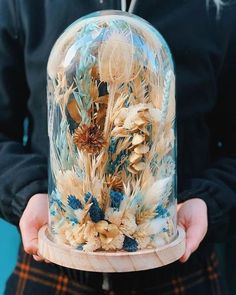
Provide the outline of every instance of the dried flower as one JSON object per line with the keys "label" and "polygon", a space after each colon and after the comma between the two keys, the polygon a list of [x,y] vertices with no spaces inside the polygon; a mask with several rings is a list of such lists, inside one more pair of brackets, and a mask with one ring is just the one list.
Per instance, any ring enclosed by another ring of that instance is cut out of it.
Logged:
{"label": "dried flower", "polygon": [[95,228],[98,233],[103,234],[105,235],[108,230],[109,223],[105,220],[102,220],[100,221],[95,224]]}
{"label": "dried flower", "polygon": [[119,234],[118,234],[113,238],[106,237],[102,235],[100,235],[102,249],[107,250],[105,251],[112,250],[121,250],[123,248],[124,238],[125,238],[123,234],[120,231]]}
{"label": "dried flower", "polygon": [[86,241],[89,241],[90,239],[94,239],[93,238],[98,236],[98,232],[97,231],[94,223],[90,221],[88,221],[85,226],[84,233],[84,237]]}
{"label": "dried flower", "polygon": [[165,218],[170,216],[170,214],[167,209],[168,208],[163,207],[162,205],[158,205],[155,210],[156,214],[155,218],[156,217]]}
{"label": "dried flower", "polygon": [[126,235],[124,241],[123,245],[123,249],[129,252],[136,252],[138,249],[138,244],[136,240],[131,238],[127,236]]}
{"label": "dried flower", "polygon": [[107,208],[105,214],[105,219],[112,223],[117,225],[119,227],[121,223],[122,215],[123,217],[123,212],[114,210],[113,208]]}
{"label": "dried flower", "polygon": [[137,212],[136,217],[136,222],[138,225],[147,221],[148,220],[149,220],[155,217],[156,213],[155,211],[155,207],[153,207],[153,208],[145,210],[141,210]]}
{"label": "dried flower", "polygon": [[121,221],[120,230],[127,236],[131,237],[133,235],[137,228],[136,219],[134,214],[135,213],[131,211],[133,210],[129,210],[127,209]]}
{"label": "dried flower", "polygon": [[98,56],[98,65],[100,77],[100,81],[105,81],[111,83],[117,83],[128,82],[131,78],[133,67],[133,55],[134,49],[133,45],[129,43],[128,35],[117,33],[113,33],[107,41],[103,42],[99,49]]}
{"label": "dried flower", "polygon": [[82,180],[78,177],[74,171],[70,171],[69,170],[65,171],[56,171],[56,181],[57,189],[58,191],[61,196],[63,204],[66,204],[68,201],[68,196],[72,195],[77,197],[75,198],[82,200],[83,194],[83,184]]}
{"label": "dried flower", "polygon": [[98,250],[100,247],[101,249],[101,241],[99,237],[95,237],[87,241],[85,245],[83,245],[83,251],[88,252],[92,252]]}
{"label": "dried flower", "polygon": [[108,175],[106,182],[108,186],[109,187],[113,189],[115,191],[122,191],[123,189],[123,184],[122,177],[121,177],[117,175]]}
{"label": "dried flower", "polygon": [[97,154],[105,145],[105,141],[103,136],[103,132],[101,131],[97,125],[91,124],[89,126],[84,124],[82,127],[78,127],[75,131],[73,138],[74,142],[80,150],[82,150],[92,154]]}
{"label": "dried flower", "polygon": [[74,226],[73,225],[72,230],[74,238],[75,241],[77,245],[85,243],[86,241],[84,237],[85,225],[86,224],[80,225],[79,224]]}
{"label": "dried flower", "polygon": [[138,248],[141,249],[146,249],[148,245],[150,242],[150,237],[135,237],[136,240],[138,244]]}
{"label": "dried flower", "polygon": [[123,193],[122,193],[118,191],[111,190],[110,192],[111,206],[110,204],[111,208],[112,208],[116,210],[119,210],[120,206],[121,203],[124,198],[124,197]]}
{"label": "dried flower", "polygon": [[68,199],[68,204],[71,208],[75,210],[80,209],[84,208],[83,207],[81,201],[78,199],[73,195],[69,195],[67,201]]}
{"label": "dried flower", "polygon": [[90,217],[92,221],[96,223],[97,222],[104,219],[104,213],[102,209],[99,206],[97,199],[88,192],[88,193],[85,194],[85,198],[84,198],[86,203],[88,202],[92,203],[92,204],[89,210]]}

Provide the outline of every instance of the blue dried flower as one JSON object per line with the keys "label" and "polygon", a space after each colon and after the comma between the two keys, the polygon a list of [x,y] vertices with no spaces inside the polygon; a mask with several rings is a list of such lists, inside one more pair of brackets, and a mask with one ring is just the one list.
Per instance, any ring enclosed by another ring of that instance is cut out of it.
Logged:
{"label": "blue dried flower", "polygon": [[56,216],[57,215],[55,209],[50,209],[50,215],[52,216]]}
{"label": "blue dried flower", "polygon": [[127,236],[126,235],[124,241],[123,245],[123,249],[129,252],[136,252],[138,249],[138,242],[134,239],[131,238]]}
{"label": "blue dried flower", "polygon": [[88,193],[85,193],[84,199],[86,203],[89,201],[90,197],[92,197],[92,194],[90,192],[86,192]]}
{"label": "blue dried flower", "polygon": [[83,246],[86,244],[81,244],[75,249],[82,251],[83,251]]}
{"label": "blue dried flower", "polygon": [[112,137],[110,143],[109,148],[109,152],[113,154],[114,153],[115,153],[118,141],[116,138]]}
{"label": "blue dried flower", "polygon": [[75,210],[79,209],[83,209],[83,207],[81,201],[78,199],[73,195],[69,195],[67,199],[68,203],[68,204],[71,208]]}
{"label": "blue dried flower", "polygon": [[158,205],[155,210],[156,216],[154,217],[158,217],[165,218],[170,216],[170,214],[167,209],[168,208],[163,207],[162,205]]}
{"label": "blue dried flower", "polygon": [[73,226],[79,223],[77,218],[75,217],[70,217],[68,218],[72,225]]}
{"label": "blue dried flower", "polygon": [[88,191],[85,195],[84,199],[86,203],[88,202],[91,197],[91,201],[92,205],[89,210],[90,217],[92,221],[96,223],[97,222],[104,219],[104,213],[102,209],[99,206],[97,199],[89,192]]}
{"label": "blue dried flower", "polygon": [[119,210],[120,206],[121,203],[124,198],[124,197],[123,193],[122,193],[118,191],[111,190],[110,192],[111,204],[111,208],[118,210]]}

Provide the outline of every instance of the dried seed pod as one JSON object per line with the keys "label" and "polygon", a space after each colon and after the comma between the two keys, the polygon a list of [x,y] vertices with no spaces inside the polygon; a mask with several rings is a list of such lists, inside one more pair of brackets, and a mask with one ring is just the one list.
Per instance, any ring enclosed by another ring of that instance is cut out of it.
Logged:
{"label": "dried seed pod", "polygon": [[138,154],[134,152],[132,152],[129,158],[130,163],[133,163],[131,164],[138,162],[140,159],[141,161],[142,155],[140,154]]}
{"label": "dried seed pod", "polygon": [[133,146],[138,145],[144,142],[145,138],[144,136],[139,134],[135,134],[132,140],[132,144]]}
{"label": "dried seed pod", "polygon": [[138,162],[140,163],[133,164],[132,167],[137,171],[143,171],[145,169],[146,165],[144,162]]}
{"label": "dried seed pod", "polygon": [[147,124],[147,121],[141,118],[137,118],[135,121],[135,123],[137,126],[141,126]]}
{"label": "dried seed pod", "polygon": [[149,146],[147,145],[138,145],[134,150],[135,153],[140,154],[145,154],[149,152]]}
{"label": "dried seed pod", "polygon": [[138,174],[138,171],[133,168],[131,167],[133,166],[129,166],[127,169],[130,173],[134,174]]}

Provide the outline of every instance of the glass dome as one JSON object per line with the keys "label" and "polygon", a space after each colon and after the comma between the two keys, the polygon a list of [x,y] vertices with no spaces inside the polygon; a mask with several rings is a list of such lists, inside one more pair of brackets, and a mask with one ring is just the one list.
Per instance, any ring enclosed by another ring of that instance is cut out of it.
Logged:
{"label": "glass dome", "polygon": [[162,36],[148,23],[139,17],[118,11],[104,11],[91,14],[76,21],[60,36],[53,48],[48,63],[48,129],[50,144],[49,192],[50,220],[50,233],[56,243],[68,245],[85,252],[102,251],[133,251],[161,247],[173,241],[176,235],[176,180],[175,115],[175,79],[171,54]]}

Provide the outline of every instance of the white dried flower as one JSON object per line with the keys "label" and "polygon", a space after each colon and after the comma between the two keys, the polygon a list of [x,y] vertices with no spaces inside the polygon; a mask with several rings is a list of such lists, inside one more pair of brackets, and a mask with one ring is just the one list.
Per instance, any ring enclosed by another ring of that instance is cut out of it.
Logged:
{"label": "white dried flower", "polygon": [[87,241],[85,245],[83,246],[83,250],[86,252],[93,252],[101,248],[101,241],[99,237],[95,237]]}
{"label": "white dried flower", "polygon": [[121,232],[115,237],[113,238],[106,238],[105,236],[101,237],[102,249],[107,250],[105,251],[112,250],[119,250],[123,248],[124,236]]}
{"label": "white dried flower", "polygon": [[120,230],[126,235],[131,237],[133,235],[137,228],[136,220],[135,216],[131,210],[126,210],[124,216],[121,221]]}

